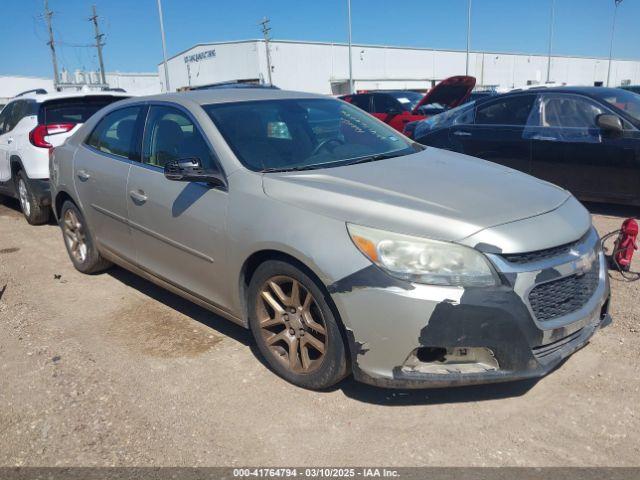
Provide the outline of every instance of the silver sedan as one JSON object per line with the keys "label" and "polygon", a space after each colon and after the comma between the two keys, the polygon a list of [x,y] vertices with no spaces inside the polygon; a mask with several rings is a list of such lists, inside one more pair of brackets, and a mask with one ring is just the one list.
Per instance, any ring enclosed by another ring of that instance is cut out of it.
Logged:
{"label": "silver sedan", "polygon": [[313,389],[327,388],[351,373],[359,380],[381,386],[420,387],[493,382],[544,375],[586,342],[608,320],[609,290],[605,262],[588,213],[567,191],[502,166],[454,153],[419,146],[381,122],[345,102],[317,95],[266,89],[195,91],[126,100],[106,107],[84,124],[50,159],[53,204],[72,263],[83,273],[96,273],[116,263],[251,330],[262,355],[275,372],[294,384]]}

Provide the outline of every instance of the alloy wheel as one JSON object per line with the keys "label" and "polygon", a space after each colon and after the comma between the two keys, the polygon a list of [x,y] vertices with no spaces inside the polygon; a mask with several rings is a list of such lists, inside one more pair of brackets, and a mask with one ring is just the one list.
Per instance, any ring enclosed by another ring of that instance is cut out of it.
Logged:
{"label": "alloy wheel", "polygon": [[269,349],[280,362],[292,372],[303,374],[314,372],[322,364],[328,345],[328,337],[326,325],[322,313],[311,292],[298,281],[288,276],[281,275],[272,277],[264,283],[256,300],[256,308],[261,334]]}
{"label": "alloy wheel", "polygon": [[83,226],[75,212],[71,209],[67,209],[64,215],[63,222],[63,232],[65,240],[71,254],[77,262],[82,263],[87,259],[87,244]]}
{"label": "alloy wheel", "polygon": [[18,183],[18,191],[21,207],[24,213],[28,217],[31,213],[31,207],[27,188],[25,182],[22,178],[19,178]]}

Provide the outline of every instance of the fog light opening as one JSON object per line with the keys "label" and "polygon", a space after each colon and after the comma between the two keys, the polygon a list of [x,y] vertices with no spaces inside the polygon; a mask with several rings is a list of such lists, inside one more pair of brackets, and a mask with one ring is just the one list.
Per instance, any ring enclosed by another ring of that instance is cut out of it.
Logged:
{"label": "fog light opening", "polygon": [[447,353],[447,349],[439,347],[425,347],[417,349],[416,355],[419,361],[428,363],[435,362],[444,362],[446,358]]}
{"label": "fog light opening", "polygon": [[402,370],[407,373],[452,374],[468,374],[495,371],[499,369],[499,364],[491,349],[484,347],[421,347],[414,350],[409,356],[403,365]]}

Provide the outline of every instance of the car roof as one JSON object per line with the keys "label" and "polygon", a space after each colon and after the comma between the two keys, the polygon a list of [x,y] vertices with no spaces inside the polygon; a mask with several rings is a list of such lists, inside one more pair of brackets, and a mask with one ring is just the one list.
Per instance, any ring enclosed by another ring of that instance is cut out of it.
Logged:
{"label": "car roof", "polygon": [[535,93],[541,92],[548,93],[554,93],[579,94],[589,96],[599,96],[608,92],[613,93],[619,92],[620,89],[616,88],[588,86],[569,86],[549,87],[542,86],[519,90],[514,90],[500,95],[501,97],[520,94]]}
{"label": "car roof", "polygon": [[85,92],[74,91],[66,92],[59,92],[44,93],[31,92],[22,94],[11,99],[11,101],[27,99],[34,100],[39,103],[42,103],[50,100],[71,98],[102,97],[107,96],[129,98],[131,94],[113,91],[91,91]]}
{"label": "car roof", "polygon": [[254,89],[249,88],[245,89],[238,89],[233,88],[229,89],[196,90],[192,91],[159,94],[155,95],[130,98],[126,103],[142,102],[147,101],[171,102],[185,106],[194,104],[203,105],[240,102],[268,100],[297,99],[334,99],[331,96],[294,91],[258,88]]}

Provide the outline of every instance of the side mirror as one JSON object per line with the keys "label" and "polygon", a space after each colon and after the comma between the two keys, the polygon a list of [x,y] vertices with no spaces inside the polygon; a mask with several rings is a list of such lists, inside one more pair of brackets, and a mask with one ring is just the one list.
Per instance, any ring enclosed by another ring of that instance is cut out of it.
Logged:
{"label": "side mirror", "polygon": [[204,182],[209,183],[214,186],[227,186],[224,178],[218,171],[204,169],[199,158],[186,158],[167,162],[164,167],[164,175],[167,179],[172,181],[193,182]]}
{"label": "side mirror", "polygon": [[615,115],[609,114],[601,114],[596,117],[596,122],[599,128],[605,133],[612,135],[621,135],[623,132],[623,125],[621,119]]}

